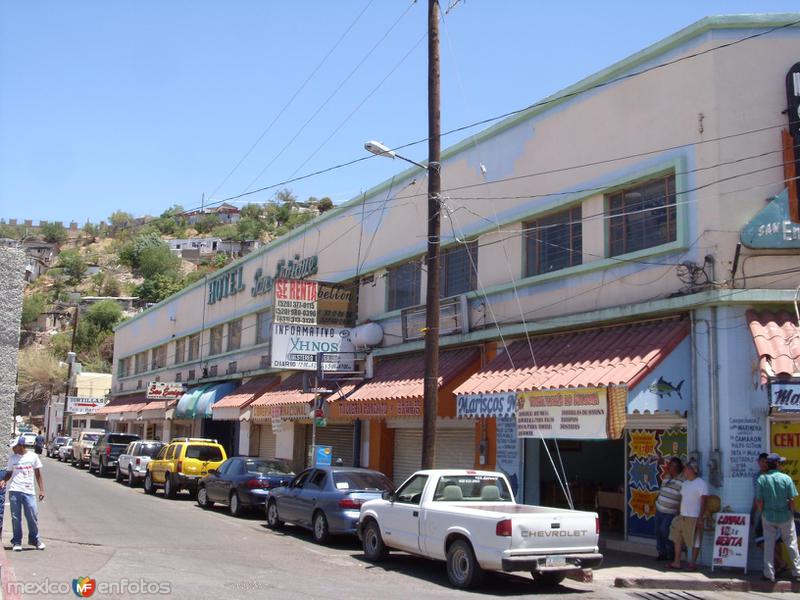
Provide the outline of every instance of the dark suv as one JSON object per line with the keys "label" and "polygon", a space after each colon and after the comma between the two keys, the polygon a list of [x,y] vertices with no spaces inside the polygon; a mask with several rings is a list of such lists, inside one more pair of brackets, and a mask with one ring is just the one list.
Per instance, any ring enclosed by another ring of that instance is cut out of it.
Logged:
{"label": "dark suv", "polygon": [[127,447],[129,443],[139,440],[140,436],[134,434],[112,433],[105,433],[98,441],[91,450],[89,461],[88,469],[90,473],[96,470],[98,476],[103,477],[116,470],[117,461],[119,456]]}

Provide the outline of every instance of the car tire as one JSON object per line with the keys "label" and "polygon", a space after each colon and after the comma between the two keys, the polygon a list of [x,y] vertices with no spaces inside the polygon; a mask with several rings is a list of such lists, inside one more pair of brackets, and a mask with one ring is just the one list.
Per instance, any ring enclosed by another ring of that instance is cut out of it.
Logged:
{"label": "car tire", "polygon": [[229,501],[229,508],[232,516],[239,518],[243,516],[244,511],[244,507],[241,505],[241,501],[239,497],[237,492],[234,491],[231,495]]}
{"label": "car tire", "polygon": [[197,504],[201,507],[205,509],[209,509],[213,507],[214,503],[208,499],[208,495],[207,490],[205,486],[200,486],[198,489],[196,498]]}
{"label": "car tire", "polygon": [[447,573],[450,583],[455,587],[461,589],[470,589],[479,585],[483,580],[485,576],[485,572],[480,566],[476,558],[472,547],[468,541],[464,539],[457,539],[448,547],[447,554]]}
{"label": "car tire", "polygon": [[145,476],[143,488],[144,489],[144,493],[150,495],[154,495],[156,491],[152,478],[152,475],[149,471]]}
{"label": "car tire", "polygon": [[104,478],[107,474],[107,469],[103,463],[101,458],[98,461],[97,473],[98,477]]}
{"label": "car tire", "polygon": [[362,533],[362,546],[366,559],[371,562],[381,562],[388,558],[389,550],[382,538],[379,525],[374,519],[370,519],[366,524]]}
{"label": "car tire", "polygon": [[176,494],[175,484],[172,477],[170,473],[165,473],[164,492],[165,498],[174,499]]}
{"label": "car tire", "polygon": [[87,472],[91,474],[94,473],[94,468],[91,459],[88,461]]}
{"label": "car tire", "polygon": [[329,525],[325,515],[320,509],[314,513],[312,520],[312,533],[314,541],[319,544],[326,544],[330,539]]}
{"label": "car tire", "polygon": [[551,572],[532,572],[531,574],[535,583],[544,587],[554,587],[560,585],[566,577],[565,573]]}
{"label": "car tire", "polygon": [[269,501],[266,512],[267,514],[267,524],[269,528],[274,530],[279,529],[285,524],[279,517],[278,509],[277,505],[277,501],[273,499]]}
{"label": "car tire", "polygon": [[123,478],[121,470],[118,464],[115,471],[115,480],[117,483],[121,483]]}
{"label": "car tire", "polygon": [[131,469],[129,469],[128,472],[128,480],[127,482],[128,486],[132,488],[136,486],[136,479]]}

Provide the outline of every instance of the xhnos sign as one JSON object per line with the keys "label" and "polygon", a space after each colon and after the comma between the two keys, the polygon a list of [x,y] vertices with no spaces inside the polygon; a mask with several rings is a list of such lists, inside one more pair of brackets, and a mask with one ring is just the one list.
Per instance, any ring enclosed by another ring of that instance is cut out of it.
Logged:
{"label": "xhnos sign", "polygon": [[800,412],[800,382],[796,383],[772,383],[770,386],[770,406],[786,412]]}
{"label": "xhnos sign", "polygon": [[518,436],[522,438],[573,439],[607,439],[607,388],[577,388],[571,389],[550,390],[519,393],[517,408],[517,426]]}
{"label": "xhnos sign", "polygon": [[147,387],[146,398],[150,400],[168,400],[179,399],[185,394],[185,388],[184,384],[175,382],[150,382]]}
{"label": "xhnos sign", "polygon": [[323,370],[334,371],[348,371],[353,369],[354,363],[353,345],[350,341],[350,329],[337,327],[296,325],[274,323],[272,327],[271,358],[273,367],[294,370],[317,370],[317,354],[326,353],[326,360],[323,365]]}

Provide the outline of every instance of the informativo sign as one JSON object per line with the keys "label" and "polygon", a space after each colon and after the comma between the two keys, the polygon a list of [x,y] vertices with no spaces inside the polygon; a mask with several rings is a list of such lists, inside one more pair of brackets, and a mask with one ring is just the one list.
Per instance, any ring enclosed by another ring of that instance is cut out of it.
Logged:
{"label": "informativo sign", "polygon": [[147,387],[146,398],[149,400],[170,400],[179,399],[184,395],[185,391],[184,384],[175,382],[150,382]]}
{"label": "informativo sign", "polygon": [[108,403],[104,398],[85,397],[77,396],[67,396],[67,412],[75,414],[84,414],[92,412]]}
{"label": "informativo sign", "polygon": [[272,329],[271,352],[272,367],[293,370],[308,370],[312,371],[317,369],[317,357],[319,353],[325,353],[324,371],[353,371],[354,363],[353,345],[350,341],[350,328],[282,324],[273,323]]}
{"label": "informativo sign", "polygon": [[285,324],[316,325],[317,321],[318,284],[316,281],[279,279],[275,281],[274,287],[273,322]]}
{"label": "informativo sign", "polygon": [[517,426],[518,436],[522,438],[573,439],[608,439],[607,428],[608,405],[606,388],[578,388],[527,392],[518,393],[517,416]]}
{"label": "informativo sign", "polygon": [[712,567],[733,567],[746,569],[749,543],[750,519],[750,514],[718,513],[716,519],[712,560]]}

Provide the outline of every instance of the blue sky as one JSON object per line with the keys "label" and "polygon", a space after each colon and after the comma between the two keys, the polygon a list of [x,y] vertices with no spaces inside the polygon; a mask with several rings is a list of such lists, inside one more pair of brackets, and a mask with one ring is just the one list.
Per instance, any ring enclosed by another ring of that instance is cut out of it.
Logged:
{"label": "blue sky", "polygon": [[[202,194],[217,200],[363,156],[363,142],[374,138],[394,146],[427,136],[426,71],[426,0],[358,0],[287,2],[260,0],[119,0],[7,0],[0,5],[0,218],[100,221],[118,208],[137,214],[158,214],[175,202],[187,208],[199,206]],[[445,130],[525,106],[651,44],[708,14],[797,11],[798,3],[782,0],[637,2],[537,2],[526,0],[463,0],[447,15],[442,31],[442,123]],[[300,198],[330,196],[339,204],[403,169],[402,164],[378,158],[289,185]],[[351,24],[350,32],[235,172],[226,177]],[[407,150],[412,159],[425,159],[425,144]],[[267,201],[273,192],[250,195],[252,201]],[[450,136],[444,147],[460,139]]]}

